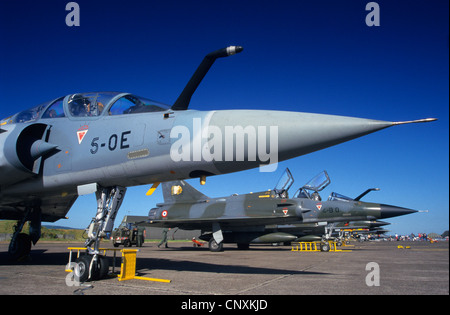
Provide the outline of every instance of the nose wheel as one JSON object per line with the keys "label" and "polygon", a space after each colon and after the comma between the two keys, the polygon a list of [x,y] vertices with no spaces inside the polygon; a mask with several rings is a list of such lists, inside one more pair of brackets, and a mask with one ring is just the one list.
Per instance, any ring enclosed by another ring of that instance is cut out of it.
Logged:
{"label": "nose wheel", "polygon": [[84,282],[88,280],[94,280],[103,278],[107,275],[109,266],[107,258],[98,254],[100,253],[99,244],[101,239],[111,233],[117,213],[121,205],[127,188],[121,186],[107,187],[98,186],[96,194],[97,204],[97,213],[88,228],[88,237],[85,243],[87,250],[87,255],[79,256],[77,263],[77,270],[80,282]]}
{"label": "nose wheel", "polygon": [[74,271],[75,275],[80,283],[85,282],[89,280],[96,280],[100,279],[105,278],[108,273],[109,267],[109,262],[107,257],[100,255],[83,255],[76,259],[76,267]]}

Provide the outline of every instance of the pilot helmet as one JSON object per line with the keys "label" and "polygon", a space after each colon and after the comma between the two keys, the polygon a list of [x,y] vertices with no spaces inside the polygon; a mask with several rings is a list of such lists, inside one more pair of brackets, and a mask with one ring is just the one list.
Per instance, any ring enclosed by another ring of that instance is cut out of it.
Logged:
{"label": "pilot helmet", "polygon": [[71,112],[74,116],[87,116],[90,111],[90,106],[91,102],[90,102],[89,98],[85,97],[81,94],[74,94],[70,96],[68,100],[69,108]]}

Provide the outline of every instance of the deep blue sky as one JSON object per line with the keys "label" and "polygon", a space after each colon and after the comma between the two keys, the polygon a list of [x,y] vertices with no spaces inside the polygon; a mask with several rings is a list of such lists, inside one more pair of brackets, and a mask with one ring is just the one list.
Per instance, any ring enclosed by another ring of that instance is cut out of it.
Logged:
{"label": "deep blue sky", "polygon": [[[444,232],[449,226],[449,7],[448,0],[416,1],[377,1],[380,7],[380,27],[368,27],[365,23],[367,1],[252,1],[154,1],[150,0],[106,1],[76,1],[80,7],[80,27],[68,27],[65,23],[67,1],[55,0],[0,0],[0,118],[5,117],[48,100],[71,93],[101,90],[126,91],[167,103],[172,104],[206,53],[230,45],[242,45],[245,52],[230,58],[218,60],[193,97],[190,108],[199,110],[220,109],[264,109],[314,112],[395,121],[434,117],[440,119],[433,123],[393,127],[350,142],[280,163],[275,173],[260,173],[255,170],[208,178],[206,186],[200,187],[197,179],[188,182],[212,197],[272,189],[285,167],[289,167],[296,178],[295,189],[325,168],[329,171],[332,183],[324,192],[324,198],[332,191],[354,197],[369,187],[379,187],[382,191],[369,194],[364,200],[430,211],[390,220],[392,233]],[[119,222],[125,214],[146,215],[149,209],[162,200],[160,187],[152,197],[144,196],[148,187],[131,187],[117,218]],[[96,209],[94,196],[79,197],[68,215],[70,219],[56,224],[77,227],[87,226]]]}

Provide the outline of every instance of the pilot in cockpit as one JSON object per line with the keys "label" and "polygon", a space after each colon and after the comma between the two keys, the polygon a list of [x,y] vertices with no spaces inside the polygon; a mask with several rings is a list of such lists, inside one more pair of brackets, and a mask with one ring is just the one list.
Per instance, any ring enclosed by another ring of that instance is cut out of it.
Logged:
{"label": "pilot in cockpit", "polygon": [[284,198],[288,198],[288,191],[284,189],[283,189],[279,191],[275,189],[276,192],[278,197],[281,198],[286,199]]}
{"label": "pilot in cockpit", "polygon": [[318,192],[315,192],[311,194],[311,199],[315,201],[321,201],[321,197]]}
{"label": "pilot in cockpit", "polygon": [[74,94],[69,98],[68,102],[70,111],[73,116],[78,117],[82,117],[89,116],[90,106],[90,99],[86,98],[79,94]]}

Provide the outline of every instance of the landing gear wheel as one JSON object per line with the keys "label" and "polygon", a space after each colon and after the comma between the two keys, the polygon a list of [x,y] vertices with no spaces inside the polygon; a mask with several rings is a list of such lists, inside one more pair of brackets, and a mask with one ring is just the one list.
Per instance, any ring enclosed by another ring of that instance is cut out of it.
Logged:
{"label": "landing gear wheel", "polygon": [[98,266],[98,279],[103,279],[107,277],[109,270],[109,261],[107,257],[103,256],[99,256],[98,261],[99,265]]}
{"label": "landing gear wheel", "polygon": [[98,280],[106,277],[108,273],[109,269],[109,262],[107,257],[98,255],[97,262],[92,266],[91,277],[89,279],[89,270],[93,257],[92,255],[82,255],[76,260],[75,275],[80,283],[82,283],[91,280]]}
{"label": "landing gear wheel", "polygon": [[[76,266],[74,271],[76,279],[81,283],[88,281],[89,275],[89,270],[90,266],[93,256],[89,255],[83,255],[76,259]],[[95,265],[92,271],[93,275],[95,272]]]}
{"label": "landing gear wheel", "polygon": [[209,241],[209,248],[211,252],[218,252],[223,251],[223,242],[222,242],[218,244],[214,239],[215,238],[211,238]]}
{"label": "landing gear wheel", "polygon": [[11,258],[11,259],[16,261],[24,258],[28,256],[31,250],[31,239],[29,235],[24,233],[19,233],[17,236],[16,240],[11,242],[8,251]]}
{"label": "landing gear wheel", "polygon": [[329,243],[322,243],[321,246],[321,251],[324,252],[328,252],[330,251],[330,247]]}

